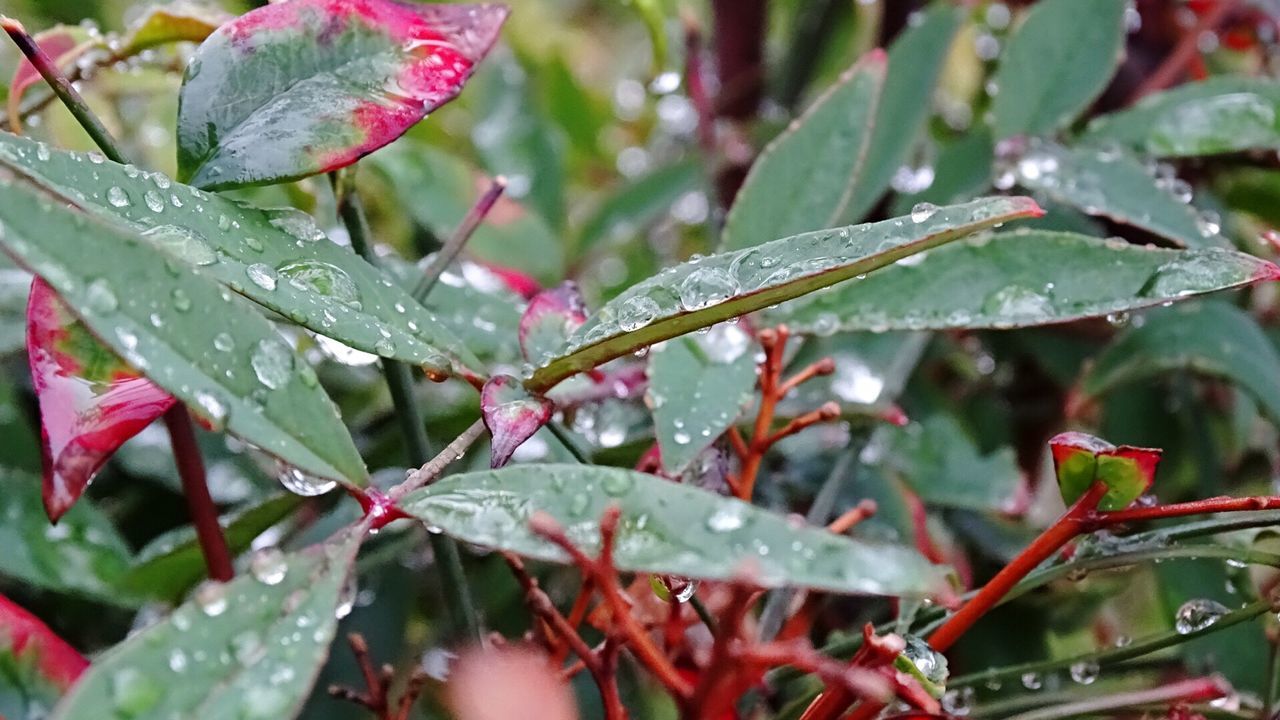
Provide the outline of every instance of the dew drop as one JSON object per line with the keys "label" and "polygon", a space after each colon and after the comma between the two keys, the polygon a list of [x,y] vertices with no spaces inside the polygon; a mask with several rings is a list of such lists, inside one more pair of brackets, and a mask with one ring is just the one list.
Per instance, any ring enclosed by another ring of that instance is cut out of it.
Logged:
{"label": "dew drop", "polygon": [[253,576],[263,584],[273,586],[279,584],[286,576],[288,567],[285,557],[279,549],[273,548],[265,548],[255,552],[250,560],[250,569]]}
{"label": "dew drop", "polygon": [[226,402],[212,392],[202,390],[195,393],[195,398],[198,414],[215,430],[219,430],[225,427],[229,412]]}
{"label": "dew drop", "polygon": [[286,278],[290,285],[297,289],[325,296],[353,308],[358,309],[362,307],[360,292],[352,278],[343,270],[334,265],[325,262],[313,260],[301,260],[282,265],[277,269],[280,276]]}
{"label": "dew drop", "polygon": [[149,190],[144,193],[144,201],[149,210],[155,213],[161,213],[165,208],[165,201],[158,193],[152,190]]}
{"label": "dew drop", "polygon": [[262,263],[255,263],[250,265],[246,269],[246,274],[253,284],[267,291],[275,291],[277,284],[277,273],[274,269],[267,265]]}
{"label": "dew drop", "polygon": [[939,207],[931,203],[922,202],[914,205],[911,210],[910,215],[911,221],[918,224],[929,220],[938,211]]}
{"label": "dew drop", "polygon": [[111,695],[117,715],[126,718],[132,718],[145,714],[158,704],[164,693],[163,686],[138,668],[124,668],[111,675]]}
{"label": "dew drop", "polygon": [[322,495],[333,489],[337,485],[335,481],[322,479],[305,473],[291,466],[282,465],[277,477],[282,486],[287,490],[297,495],[306,497]]}
{"label": "dew drop", "polygon": [[230,334],[225,332],[221,332],[215,336],[213,343],[215,349],[221,352],[231,352],[235,346],[234,340]]}
{"label": "dew drop", "polygon": [[280,340],[269,338],[258,341],[250,359],[250,363],[259,382],[266,387],[273,390],[281,388],[288,383],[294,367],[294,356],[290,349]]}
{"label": "dew drop", "polygon": [[171,293],[171,301],[173,306],[177,311],[185,313],[191,310],[192,306],[192,302],[190,298],[182,288],[174,288]]}
{"label": "dew drop", "polygon": [[107,282],[100,278],[90,282],[86,288],[85,300],[89,309],[98,314],[109,314],[115,312],[118,307],[118,299]]}
{"label": "dew drop", "polygon": [[617,311],[618,325],[625,332],[631,332],[643,328],[655,319],[660,311],[657,302],[647,296],[635,296],[626,299],[619,306]]}
{"label": "dew drop", "polygon": [[128,195],[124,189],[118,186],[111,186],[107,192],[107,199],[110,205],[117,208],[123,208],[129,206],[131,203]]}
{"label": "dew drop", "polygon": [[1213,624],[1230,611],[1225,606],[1213,600],[1200,598],[1189,600],[1178,609],[1175,615],[1175,629],[1177,633],[1185,635],[1205,628]]}
{"label": "dew drop", "polygon": [[222,583],[214,581],[205,581],[194,591],[194,597],[196,604],[205,615],[211,617],[217,617],[227,610],[228,603],[226,586]]}
{"label": "dew drop", "polygon": [[194,265],[201,266],[211,265],[217,262],[217,255],[202,234],[190,229],[175,225],[160,225],[142,232],[142,237],[159,249],[179,259]]}
{"label": "dew drop", "polygon": [[1069,672],[1073,681],[1082,685],[1088,685],[1093,683],[1098,677],[1100,672],[1100,668],[1098,663],[1090,661],[1083,661],[1072,664],[1069,668]]}
{"label": "dew drop", "polygon": [[723,269],[711,267],[693,269],[682,282],[679,289],[680,304],[685,311],[692,311],[712,306],[724,302],[738,293],[739,287],[737,279]]}
{"label": "dew drop", "polygon": [[1043,680],[1039,673],[1033,672],[1026,672],[1021,677],[1021,682],[1024,688],[1031,690],[1037,690],[1041,688],[1043,684]]}
{"label": "dew drop", "polygon": [[707,529],[714,533],[725,533],[740,529],[745,524],[745,511],[739,503],[733,503],[726,501],[707,518],[706,525]]}

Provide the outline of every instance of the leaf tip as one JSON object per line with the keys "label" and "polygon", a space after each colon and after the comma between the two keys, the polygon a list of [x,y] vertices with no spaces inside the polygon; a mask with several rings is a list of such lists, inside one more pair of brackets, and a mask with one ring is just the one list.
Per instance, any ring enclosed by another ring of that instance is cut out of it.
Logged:
{"label": "leaf tip", "polygon": [[1275,281],[1280,280],[1280,266],[1270,261],[1261,261],[1259,266],[1254,274],[1253,281],[1258,282]]}

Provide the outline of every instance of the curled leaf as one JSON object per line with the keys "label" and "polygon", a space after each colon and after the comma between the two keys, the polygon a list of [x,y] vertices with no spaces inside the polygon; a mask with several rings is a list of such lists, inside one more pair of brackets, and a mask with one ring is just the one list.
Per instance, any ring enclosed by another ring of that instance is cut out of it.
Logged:
{"label": "curled leaf", "polygon": [[100,468],[120,446],[165,412],[174,402],[174,398],[138,373],[92,335],[42,279],[32,282],[27,315],[28,360],[41,413],[44,505],[51,520],[57,521],[76,502]]}
{"label": "curled leaf", "polygon": [[544,397],[528,392],[517,378],[506,375],[496,375],[486,382],[482,390],[481,405],[483,419],[492,436],[491,449],[491,468],[497,468],[506,464],[516,449],[548,422],[554,409],[553,403]]}
{"label": "curled leaf", "polygon": [[532,298],[520,321],[519,330],[519,340],[525,359],[532,363],[541,364],[551,359],[567,340],[588,318],[585,302],[576,283],[572,281],[567,281],[556,287],[540,292]]}
{"label": "curled leaf", "polygon": [[1129,446],[1116,446],[1100,438],[1080,432],[1064,432],[1049,440],[1058,482],[1064,501],[1068,504],[1074,503],[1096,480],[1106,484],[1107,491],[1097,508],[1107,511],[1125,509],[1151,486],[1162,450]]}

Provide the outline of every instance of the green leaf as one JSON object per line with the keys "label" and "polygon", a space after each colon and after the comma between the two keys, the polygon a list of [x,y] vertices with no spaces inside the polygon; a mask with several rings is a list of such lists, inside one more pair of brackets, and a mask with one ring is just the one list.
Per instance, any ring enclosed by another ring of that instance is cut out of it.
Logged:
{"label": "green leaf", "polygon": [[[206,576],[207,568],[200,545],[191,526],[184,526],[154,540],[140,552],[132,567],[120,580],[121,589],[133,596],[146,597],[170,603],[176,603]],[[302,503],[303,499],[298,495],[286,494],[275,496],[246,509],[220,519],[224,536],[233,556],[244,552],[258,536],[282,520]]]}
{"label": "green leaf", "polygon": [[956,203],[989,191],[993,173],[994,146],[990,130],[983,126],[975,126],[967,133],[949,142],[938,145],[936,158],[932,166],[933,177],[927,188],[912,194],[900,194],[894,197],[891,207],[892,214],[907,214],[912,207],[920,202],[928,202],[940,205]]}
{"label": "green leaf", "polygon": [[734,250],[753,247],[780,238],[836,225],[845,217],[859,181],[872,136],[875,114],[885,80],[886,60],[883,51],[873,51],[856,63],[798,119],[766,147],[752,166],[725,221],[723,249]]}
{"label": "green leaf", "polygon": [[1122,58],[1125,36],[1125,3],[1118,0],[1044,0],[1033,6],[1007,43],[995,80],[999,89],[992,106],[993,126],[997,140],[1022,134],[1046,135],[1064,127],[1088,107],[1103,90]]}
{"label": "green leaf", "polygon": [[1080,432],[1065,432],[1057,435],[1049,441],[1060,491],[1067,506],[1075,504],[1095,482],[1102,482],[1107,489],[1097,506],[1101,511],[1115,511],[1127,508],[1151,487],[1162,451],[1157,449],[1123,446],[1117,447],[1102,439]]}
{"label": "green leaf", "polygon": [[786,304],[768,313],[768,323],[786,322],[794,332],[822,334],[836,331],[863,330],[1014,328],[1057,323],[1135,310],[1276,278],[1279,270],[1267,261],[1245,254],[1221,249],[1177,250],[1147,247],[1073,234],[1026,230],[1017,230],[974,238],[918,255],[857,281]]}
{"label": "green leaf", "polygon": [[1103,217],[1157,234],[1185,247],[1221,246],[1225,243],[1218,234],[1217,223],[1200,222],[1194,208],[1173,195],[1169,187],[1163,187],[1140,162],[1122,152],[1086,148],[1067,148],[1048,142],[1033,140],[1027,150],[1013,163],[1013,172],[1018,184],[1026,189],[1045,193],[1053,199],[1076,208],[1090,215]]}
{"label": "green leaf", "polygon": [[496,38],[508,11],[503,5],[419,5],[383,0],[363,0],[359,4],[334,0],[296,0],[259,7],[219,28],[200,46],[187,67],[179,100],[177,140],[179,176],[193,185],[211,190],[288,181],[344,167],[394,140],[431,111],[455,97]]}
{"label": "green leaf", "polygon": [[1225,302],[1205,301],[1147,314],[1144,323],[1125,332],[1100,355],[1080,383],[1080,390],[1086,397],[1098,397],[1119,386],[1178,370],[1187,370],[1225,378],[1239,385],[1253,396],[1273,423],[1280,423],[1280,355],[1257,324],[1248,314]]}
{"label": "green leaf", "polygon": [[[449,237],[491,182],[481,173],[460,158],[426,144],[406,139],[370,157],[369,162],[386,175],[402,208],[420,225],[439,238]],[[563,277],[564,253],[560,240],[539,214],[529,211],[520,203],[504,197],[490,212],[468,241],[467,248],[474,256],[495,264],[531,273],[544,283],[557,281]]]}
{"label": "green leaf", "polygon": [[670,473],[678,473],[736,422],[743,409],[753,402],[756,371],[754,344],[746,330],[733,323],[725,323],[714,328],[706,335],[693,335],[674,339],[651,348],[648,372],[649,383],[645,401],[652,410],[663,467]]}
{"label": "green leaf", "polygon": [[889,48],[887,72],[881,97],[876,107],[868,146],[850,201],[841,220],[856,221],[866,216],[888,187],[896,171],[907,160],[933,109],[933,96],[943,65],[959,25],[961,14],[958,9],[944,3],[924,12],[918,24],[913,22]]}
{"label": "green leaf", "polygon": [[577,245],[579,253],[591,251],[612,240],[627,241],[656,221],[670,209],[673,204],[685,194],[698,188],[703,176],[699,162],[683,161],[656,170],[620,188],[602,201],[583,225]]}
{"label": "green leaf", "polygon": [[[362,486],[368,477],[352,439],[310,367],[303,362],[253,306],[194,269],[159,252],[136,233],[96,215],[86,213],[5,169],[0,172],[0,220],[4,227],[0,248],[48,282],[99,339],[163,389],[173,394],[212,427],[224,428],[305,472]],[[94,261],[86,264],[86,252],[92,250]]]}
{"label": "green leaf", "polygon": [[225,584],[206,584],[168,618],[136,634],[98,657],[51,716],[55,720],[98,720],[106,714],[138,720],[167,720],[174,717],[197,717],[207,720],[272,720],[295,717],[328,653],[336,628],[335,610],[344,602],[343,593],[364,529],[358,528],[319,546],[284,556],[275,551],[254,558],[252,572]]}
{"label": "green leaf", "polygon": [[115,53],[117,57],[126,58],[151,48],[170,43],[185,41],[200,42],[204,40],[221,25],[233,18],[218,8],[188,3],[173,3],[166,5],[158,5],[147,8],[137,20],[131,23],[120,50]]}
{"label": "green leaf", "polygon": [[945,414],[934,414],[921,422],[901,429],[883,428],[880,432],[887,436],[881,440],[888,444],[882,464],[902,478],[925,502],[936,505],[986,511],[1005,510],[1015,498],[1020,473],[1012,448],[1004,447],[984,456],[954,418]]}
{"label": "green leaf", "polygon": [[100,156],[61,151],[27,139],[0,132],[0,164],[14,164],[83,207],[112,216],[145,232],[144,238],[256,302],[316,332],[365,351],[420,365],[441,366],[444,357],[473,371],[481,365],[450,330],[382,272],[351,252],[326,240],[311,217],[297,210],[263,210],[177,183],[158,173],[149,173],[103,160]]}
{"label": "green leaf", "polygon": [[904,218],[809,233],[738,251],[719,254],[678,265],[632,287],[607,304],[571,337],[564,355],[535,371],[529,385],[545,389],[572,375],[645,346],[789,300],[885,266],[900,259],[946,243],[990,226],[1041,212],[1033,201],[1020,197],[999,197],[938,209],[927,217]]}
{"label": "green leaf", "polygon": [[1265,149],[1280,149],[1280,85],[1271,79],[1236,76],[1215,76],[1202,81],[1185,84],[1171,90],[1145,97],[1133,108],[1100,117],[1091,122],[1079,140],[1096,145],[1118,144],[1157,157],[1191,157]]}
{"label": "green leaf", "polygon": [[0,556],[0,573],[38,588],[82,595],[115,604],[132,605],[131,599],[120,596],[116,589],[130,562],[128,547],[108,519],[87,502],[79,503],[63,516],[57,525],[50,525],[42,504],[40,476],[0,467],[0,516],[5,519],[0,525],[0,546],[6,549]]}
{"label": "green leaf", "polygon": [[735,499],[722,497],[646,474],[621,469],[575,465],[517,465],[499,471],[459,474],[404,497],[400,507],[426,523],[462,540],[546,561],[567,562],[562,550],[529,530],[529,519],[537,511],[548,513],[566,528],[568,536],[589,555],[598,551],[598,521],[608,505],[617,503],[623,513],[613,557],[620,570],[726,581],[747,572],[755,582],[767,587],[794,585],[845,593],[911,595],[931,593],[941,588],[943,568],[931,565],[910,548],[859,542],[812,526],[796,526],[783,517]]}

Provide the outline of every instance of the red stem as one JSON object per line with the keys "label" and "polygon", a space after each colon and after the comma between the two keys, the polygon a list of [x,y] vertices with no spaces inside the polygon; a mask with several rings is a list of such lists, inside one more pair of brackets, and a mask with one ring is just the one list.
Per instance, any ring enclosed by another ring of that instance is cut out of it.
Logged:
{"label": "red stem", "polygon": [[1205,14],[1195,28],[1186,33],[1160,66],[1133,92],[1129,99],[1130,105],[1150,94],[1169,87],[1180,77],[1187,67],[1198,55],[1198,47],[1199,39],[1203,33],[1212,31],[1239,5],[1239,0],[1221,0]]}
{"label": "red stem", "polygon": [[163,416],[170,435],[172,448],[187,504],[196,533],[211,579],[223,582],[231,580],[234,574],[230,553],[218,517],[217,509],[209,492],[204,464],[196,441],[193,425],[185,406],[176,403]]}
{"label": "red stem", "polygon": [[1266,496],[1241,498],[1221,496],[1184,503],[1149,507],[1141,507],[1109,512],[1092,512],[1086,521],[1087,531],[1120,524],[1157,519],[1180,517],[1221,512],[1232,512],[1280,509],[1280,496]]}

